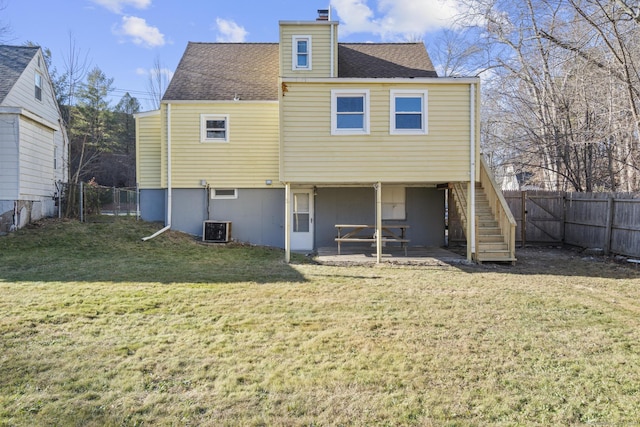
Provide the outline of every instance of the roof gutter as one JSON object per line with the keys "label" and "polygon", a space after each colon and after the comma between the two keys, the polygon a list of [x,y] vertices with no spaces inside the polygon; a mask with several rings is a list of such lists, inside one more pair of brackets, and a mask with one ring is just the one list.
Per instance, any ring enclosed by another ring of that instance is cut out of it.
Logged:
{"label": "roof gutter", "polygon": [[172,214],[172,168],[171,145],[171,105],[169,102],[167,105],[167,217],[166,226],[152,235],[142,238],[143,242],[154,238],[163,233],[171,228]]}

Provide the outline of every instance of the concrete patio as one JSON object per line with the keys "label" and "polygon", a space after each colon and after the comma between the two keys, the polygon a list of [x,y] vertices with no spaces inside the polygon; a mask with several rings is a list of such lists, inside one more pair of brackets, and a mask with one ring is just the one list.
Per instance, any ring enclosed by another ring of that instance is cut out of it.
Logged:
{"label": "concrete patio", "polygon": [[[404,250],[398,246],[388,246],[383,248],[382,263],[417,265],[454,265],[467,263],[466,257],[443,248],[435,247],[426,247],[412,246],[408,247],[406,257]],[[376,253],[375,248],[370,245],[350,245],[342,245],[341,254],[338,254],[337,246],[319,248],[314,258],[318,262],[322,264],[376,264]]]}

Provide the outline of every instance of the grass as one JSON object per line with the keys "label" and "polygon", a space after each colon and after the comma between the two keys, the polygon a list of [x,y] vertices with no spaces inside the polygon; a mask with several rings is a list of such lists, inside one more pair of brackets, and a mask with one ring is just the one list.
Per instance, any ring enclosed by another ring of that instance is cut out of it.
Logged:
{"label": "grass", "polygon": [[0,425],[14,426],[267,425],[632,425],[640,422],[640,275],[636,269],[556,251],[525,258],[516,266],[323,266],[297,256],[292,264],[284,264],[282,251],[257,247],[205,245],[173,231],[143,243],[140,238],[157,230],[155,225],[118,219],[115,223],[48,222],[0,238]]}

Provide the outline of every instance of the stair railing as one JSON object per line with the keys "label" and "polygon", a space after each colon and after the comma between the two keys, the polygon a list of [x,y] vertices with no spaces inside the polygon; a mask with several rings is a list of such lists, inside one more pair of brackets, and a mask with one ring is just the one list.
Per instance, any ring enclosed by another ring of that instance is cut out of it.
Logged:
{"label": "stair railing", "polygon": [[497,185],[493,177],[483,156],[480,156],[481,161],[480,174],[480,182],[486,194],[493,213],[497,220],[502,233],[505,238],[508,248],[510,258],[515,259],[515,240],[516,234],[515,232],[517,224],[500,189]]}

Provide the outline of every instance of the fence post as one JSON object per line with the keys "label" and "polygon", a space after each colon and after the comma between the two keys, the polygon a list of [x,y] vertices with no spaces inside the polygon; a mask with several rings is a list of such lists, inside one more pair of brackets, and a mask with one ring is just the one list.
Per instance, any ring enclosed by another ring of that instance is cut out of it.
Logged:
{"label": "fence post", "polygon": [[607,200],[607,213],[605,233],[604,250],[604,255],[609,255],[611,248],[611,239],[612,233],[613,219],[614,201],[613,194],[610,193]]}

